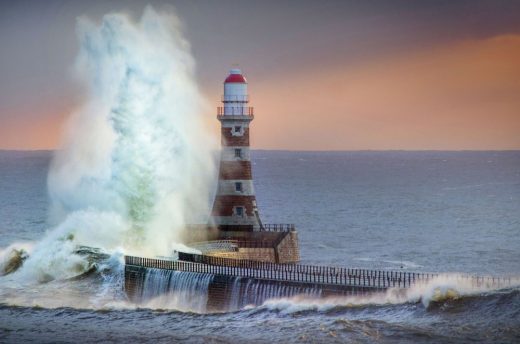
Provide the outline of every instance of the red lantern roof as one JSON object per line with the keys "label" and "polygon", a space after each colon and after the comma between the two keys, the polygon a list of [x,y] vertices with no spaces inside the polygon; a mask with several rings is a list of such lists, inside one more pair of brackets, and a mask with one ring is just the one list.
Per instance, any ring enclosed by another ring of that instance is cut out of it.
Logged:
{"label": "red lantern roof", "polygon": [[242,75],[240,70],[236,69],[234,69],[230,71],[230,75],[225,79],[224,83],[247,83],[247,81],[243,75]]}

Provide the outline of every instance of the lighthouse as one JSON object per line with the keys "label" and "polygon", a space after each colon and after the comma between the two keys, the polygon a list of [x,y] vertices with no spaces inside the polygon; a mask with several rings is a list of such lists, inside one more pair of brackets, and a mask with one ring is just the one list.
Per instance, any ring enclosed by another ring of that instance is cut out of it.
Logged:
{"label": "lighthouse", "polygon": [[249,106],[249,98],[247,88],[247,81],[240,69],[232,69],[224,82],[224,92],[222,98],[222,106],[218,107],[217,118],[221,123],[221,155],[218,179],[218,185],[211,215],[211,225],[215,226],[222,231],[251,231],[260,230],[262,226],[258,212],[253,183],[250,154],[250,124],[254,118],[253,108]]}

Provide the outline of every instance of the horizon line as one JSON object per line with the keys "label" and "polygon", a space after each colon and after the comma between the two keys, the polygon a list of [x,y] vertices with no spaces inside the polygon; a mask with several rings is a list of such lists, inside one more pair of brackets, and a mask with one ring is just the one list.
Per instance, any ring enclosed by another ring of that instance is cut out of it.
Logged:
{"label": "horizon line", "polygon": [[[520,148],[513,149],[328,149],[322,150],[318,149],[314,150],[304,149],[300,150],[294,149],[251,149],[251,151],[276,152],[325,152],[323,153],[332,152],[520,152]],[[0,152],[51,152],[60,151],[60,149],[8,149],[0,148]]]}

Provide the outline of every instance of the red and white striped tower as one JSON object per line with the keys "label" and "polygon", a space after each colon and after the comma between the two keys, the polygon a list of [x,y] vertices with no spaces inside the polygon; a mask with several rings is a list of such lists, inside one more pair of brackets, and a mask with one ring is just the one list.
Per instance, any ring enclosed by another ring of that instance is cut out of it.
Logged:
{"label": "red and white striped tower", "polygon": [[225,231],[251,231],[261,227],[254,190],[252,177],[249,144],[249,125],[253,118],[253,108],[248,106],[249,99],[247,91],[247,82],[239,69],[231,69],[229,76],[224,80],[224,93],[222,97],[223,106],[218,108],[218,113],[217,117],[221,123],[221,156],[218,185],[217,191],[213,206],[211,220],[212,224]]}

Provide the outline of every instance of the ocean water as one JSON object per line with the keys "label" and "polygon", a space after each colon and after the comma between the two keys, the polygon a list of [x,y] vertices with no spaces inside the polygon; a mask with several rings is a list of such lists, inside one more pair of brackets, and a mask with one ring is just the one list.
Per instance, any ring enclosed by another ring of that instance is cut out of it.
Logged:
{"label": "ocean water", "polygon": [[[520,276],[520,152],[292,152],[254,151],[252,156],[257,200],[264,223],[295,223],[298,229],[303,263],[414,271],[463,272],[483,275]],[[300,298],[270,300],[259,306],[226,313],[209,314],[178,310],[158,304],[134,305],[127,301],[122,290],[122,264],[115,254],[94,273],[73,279],[22,283],[11,275],[0,277],[0,342],[12,343],[99,342],[172,342],[181,341],[206,343],[249,342],[359,342],[363,343],[440,342],[520,342],[520,289],[516,287],[499,290],[468,291],[461,285],[440,282],[413,292],[404,299],[387,294],[369,298],[353,298],[319,301]],[[47,221],[49,206],[46,182],[52,152],[16,152],[0,151],[0,249],[4,252],[11,245],[30,245],[41,240],[49,226]]]}

